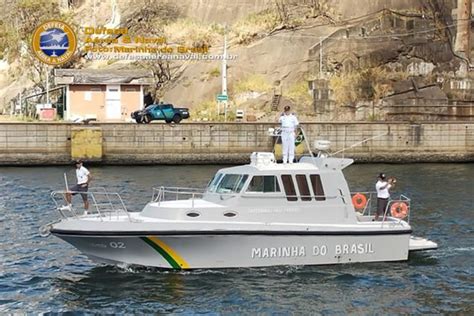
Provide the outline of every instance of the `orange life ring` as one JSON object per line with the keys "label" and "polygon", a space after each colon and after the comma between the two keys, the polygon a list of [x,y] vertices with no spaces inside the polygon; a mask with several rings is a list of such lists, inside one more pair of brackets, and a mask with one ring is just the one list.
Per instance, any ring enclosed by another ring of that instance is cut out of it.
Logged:
{"label": "orange life ring", "polygon": [[361,209],[365,207],[367,203],[367,199],[365,195],[360,193],[356,193],[352,198],[352,202],[355,208],[357,209]]}
{"label": "orange life ring", "polygon": [[396,218],[402,219],[408,216],[409,210],[408,204],[404,202],[396,202],[391,206],[390,211],[392,216]]}

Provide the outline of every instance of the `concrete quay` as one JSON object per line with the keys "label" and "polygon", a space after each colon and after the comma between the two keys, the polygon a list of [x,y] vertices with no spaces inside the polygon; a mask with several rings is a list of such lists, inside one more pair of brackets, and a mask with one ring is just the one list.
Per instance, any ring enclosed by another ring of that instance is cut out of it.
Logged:
{"label": "concrete quay", "polygon": [[[1,122],[0,127],[0,165],[60,165],[70,163],[73,159],[82,158],[92,163],[99,164],[135,165],[140,164],[227,164],[248,163],[251,151],[273,151],[273,138],[267,135],[268,128],[278,126],[272,123],[194,123],[168,124],[96,123],[87,125],[68,123],[23,123]],[[315,141],[321,139],[330,140],[332,153],[347,147],[344,156],[353,158],[358,162],[459,162],[474,161],[474,122],[423,122],[417,123],[399,122],[319,122],[317,123],[302,123],[311,147]],[[350,148],[353,144],[378,135],[383,135],[357,146]]]}

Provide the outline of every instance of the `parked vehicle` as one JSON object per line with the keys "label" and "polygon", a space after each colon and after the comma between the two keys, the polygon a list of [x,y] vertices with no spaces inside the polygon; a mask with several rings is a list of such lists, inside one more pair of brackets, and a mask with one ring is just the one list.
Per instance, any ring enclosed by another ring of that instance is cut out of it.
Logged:
{"label": "parked vehicle", "polygon": [[167,124],[173,122],[178,124],[183,119],[189,118],[189,112],[188,108],[176,108],[171,104],[151,104],[141,110],[135,111],[131,114],[131,118],[135,120],[138,123],[143,123],[147,124],[154,120],[165,120]]}

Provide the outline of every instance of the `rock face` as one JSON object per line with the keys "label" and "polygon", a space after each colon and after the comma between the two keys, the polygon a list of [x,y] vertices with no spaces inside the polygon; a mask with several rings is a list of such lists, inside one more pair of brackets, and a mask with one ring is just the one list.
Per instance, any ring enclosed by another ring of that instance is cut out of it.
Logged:
{"label": "rock face", "polygon": [[204,0],[187,0],[183,1],[179,1],[183,10],[188,17],[195,19],[204,23],[224,23],[231,24],[240,19],[243,18],[252,13],[258,12],[267,8],[274,2],[271,0],[244,0],[226,1]]}
{"label": "rock face", "polygon": [[[265,113],[280,109],[281,104],[275,104],[277,90],[298,113],[317,114],[318,119],[388,119],[387,113],[397,113],[396,117],[404,120],[403,111],[364,111],[365,108],[377,109],[394,103],[400,90],[397,86],[418,78],[424,79],[415,86],[421,88],[437,86],[416,94],[415,98],[429,100],[439,99],[446,108],[438,113],[446,113],[451,101],[471,102],[472,98],[470,65],[466,63],[470,53],[469,41],[464,41],[462,56],[453,50],[457,11],[455,7],[461,5],[464,10],[458,14],[466,14],[466,1],[360,0],[355,6],[352,0],[297,1],[293,0],[204,0],[162,1],[138,0],[132,4],[126,0],[79,1],[60,1],[64,10],[71,10],[78,25],[96,24],[130,28],[138,32],[154,31],[186,36],[194,43],[209,44],[209,55],[222,55],[223,31],[226,24],[228,32],[228,54],[233,57],[227,63],[228,90],[232,107],[255,113],[255,117],[266,117]],[[198,107],[204,102],[212,103],[221,90],[221,60],[216,60],[170,61],[166,80],[160,83],[157,94],[161,100],[192,108]],[[113,68],[138,67],[131,62],[87,62],[80,60],[72,68]],[[12,97],[12,82],[8,80],[7,70],[0,69],[0,107]],[[260,77],[260,86],[249,86],[242,91],[242,83],[256,75]],[[239,100],[238,95],[259,94],[259,104]],[[138,63],[139,67],[154,69],[156,75],[157,64]],[[462,35],[468,37],[470,29],[462,24]],[[341,96],[341,89],[352,93]],[[13,86],[21,85],[19,78]],[[416,101],[426,107],[427,102]],[[242,40],[242,29],[247,32]],[[428,96],[432,91],[437,96]]]}

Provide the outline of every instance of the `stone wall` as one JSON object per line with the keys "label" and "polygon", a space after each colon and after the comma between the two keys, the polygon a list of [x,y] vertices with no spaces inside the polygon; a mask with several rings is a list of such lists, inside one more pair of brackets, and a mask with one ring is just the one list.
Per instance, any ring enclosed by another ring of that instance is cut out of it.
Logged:
{"label": "stone wall", "polygon": [[0,123],[0,165],[19,165],[62,164],[69,163],[71,159],[71,148],[70,141],[72,124],[44,123]]}
{"label": "stone wall", "polygon": [[[68,164],[72,159],[81,158],[103,164],[201,164],[205,163],[230,164],[248,162],[250,153],[254,151],[273,151],[273,139],[267,135],[268,128],[276,126],[271,123],[224,123],[154,124],[144,125],[123,123],[119,124],[108,123],[87,125],[54,123],[1,123],[0,128],[0,165],[15,165]],[[406,122],[376,123],[341,123],[307,123],[303,124],[309,144],[313,146],[315,140],[326,139],[331,141],[333,153],[347,147],[344,156],[354,158],[358,161],[383,162],[442,161],[474,161],[474,123],[444,122],[411,124]],[[93,129],[95,133],[83,133],[83,135],[97,135],[99,130],[102,134],[102,151],[94,151],[94,156],[88,157],[88,150],[79,150],[74,146],[82,146],[88,141],[71,142],[71,135],[82,129]],[[373,137],[373,139],[351,148],[351,145]],[[81,152],[84,157],[75,157]]]}

